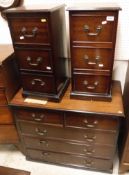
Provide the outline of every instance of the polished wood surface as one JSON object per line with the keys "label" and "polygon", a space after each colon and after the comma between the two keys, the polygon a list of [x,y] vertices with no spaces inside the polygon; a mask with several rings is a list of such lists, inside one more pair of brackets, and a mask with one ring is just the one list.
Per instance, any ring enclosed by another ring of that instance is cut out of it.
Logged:
{"label": "polished wood surface", "polygon": [[13,46],[9,44],[4,44],[6,45],[2,44],[0,46],[0,66],[2,62],[10,55],[14,52],[13,47]]}
{"label": "polished wood surface", "polygon": [[22,170],[20,170],[12,168],[0,166],[0,174],[3,175],[30,175],[30,172]]}
{"label": "polished wood surface", "polygon": [[73,111],[77,111],[91,113],[99,113],[108,114],[108,117],[110,117],[110,115],[114,115],[120,117],[124,117],[124,113],[123,106],[121,90],[120,86],[120,82],[116,81],[113,82],[112,91],[112,102],[111,102],[91,101],[70,99],[70,86],[67,90],[61,102],[60,103],[48,102],[47,103],[43,105],[24,102],[25,99],[22,96],[22,89],[18,91],[18,92],[15,96],[11,101],[10,104],[11,106],[30,107],[41,108],[58,110]]}

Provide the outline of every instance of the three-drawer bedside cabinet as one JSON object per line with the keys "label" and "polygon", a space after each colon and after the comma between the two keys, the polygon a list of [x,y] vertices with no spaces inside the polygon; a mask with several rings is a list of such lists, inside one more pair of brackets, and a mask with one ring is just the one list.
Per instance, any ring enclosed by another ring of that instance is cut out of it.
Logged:
{"label": "three-drawer bedside cabinet", "polygon": [[69,86],[65,94],[60,103],[56,103],[48,101],[43,101],[45,104],[31,103],[26,102],[22,95],[22,89],[18,91],[18,92],[11,101],[10,104],[15,120],[21,143],[23,149],[26,157],[29,160],[45,162],[74,167],[79,168],[90,169],[100,171],[112,172],[114,158],[116,150],[117,142],[119,131],[120,118],[124,117],[122,98],[120,83],[114,80],[112,90],[112,102],[89,101],[70,99],[69,92],[70,94],[70,88]]}
{"label": "three-drawer bedside cabinet", "polygon": [[112,73],[114,58],[115,47],[117,28],[119,7],[108,4],[104,6],[99,4],[90,6],[86,4],[83,6],[70,7],[67,9],[69,12],[69,20],[70,40],[71,62],[72,85],[71,94],[71,98],[88,99],[98,100],[111,101],[112,91]]}
{"label": "three-drawer bedside cabinet", "polygon": [[53,5],[49,4],[51,5],[47,5],[24,7],[20,7],[12,9],[6,10],[5,14],[7,18],[10,30],[14,48],[17,59],[19,65],[19,69],[21,74],[21,78],[23,90],[23,96],[38,96],[55,101],[60,101],[69,83],[69,79],[67,75],[66,69],[67,63],[67,58],[65,58],[65,44],[64,40],[65,36],[65,16],[64,5]]}
{"label": "three-drawer bedside cabinet", "polygon": [[12,113],[9,108],[8,103],[12,98],[20,86],[19,78],[16,64],[15,63],[15,57],[13,53],[13,49],[11,45],[0,45],[0,142],[1,144],[12,143],[16,144],[19,141],[17,131],[14,122]]}

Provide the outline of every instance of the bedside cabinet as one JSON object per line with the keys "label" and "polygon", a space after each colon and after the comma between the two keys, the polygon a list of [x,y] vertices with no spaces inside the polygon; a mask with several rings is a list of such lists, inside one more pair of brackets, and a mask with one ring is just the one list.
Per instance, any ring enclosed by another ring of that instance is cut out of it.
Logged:
{"label": "bedside cabinet", "polygon": [[120,84],[119,82],[114,82],[113,85],[112,98],[112,102],[100,102],[69,99],[69,95],[70,91],[70,86],[65,94],[60,103],[48,102],[45,104],[27,103],[22,96],[22,90],[19,91],[11,101],[10,104],[14,115],[17,128],[21,142],[22,147],[24,151],[25,155],[28,160],[38,161],[52,163],[59,165],[71,166],[76,168],[89,169],[100,171],[112,172],[114,156],[116,151],[117,139],[119,131],[119,119],[124,117]]}
{"label": "bedside cabinet", "polygon": [[116,38],[117,27],[119,7],[113,6],[108,7],[108,3],[106,6],[99,6],[101,5],[95,6],[89,6],[85,3],[84,6],[79,7],[72,7],[68,8],[69,14],[70,39],[71,60],[72,68],[71,66],[72,78],[72,83],[71,98],[88,99],[98,100],[111,101],[112,87],[111,81],[112,79],[112,72],[114,59],[114,55]]}
{"label": "bedside cabinet", "polygon": [[126,75],[124,90],[123,95],[123,100],[124,108],[126,119],[124,120],[122,120],[121,131],[120,129],[119,144],[119,150],[118,148],[119,154],[119,160],[120,158],[119,165],[119,172],[122,174],[126,172],[127,171],[129,171],[129,61],[128,63],[128,67]]}
{"label": "bedside cabinet", "polygon": [[15,143],[15,145],[19,141],[16,129],[14,124],[13,117],[13,116],[8,105],[8,103],[14,95],[18,89],[20,85],[20,83],[18,79],[18,75],[17,68],[15,62],[15,58],[13,53],[13,49],[11,45],[0,45],[0,143]]}
{"label": "bedside cabinet", "polygon": [[64,44],[63,37],[65,30],[65,21],[64,16],[65,14],[64,9],[64,5],[45,5],[38,7],[20,7],[4,11],[7,18],[12,38],[13,42],[14,49],[16,54],[20,72],[21,76],[23,91],[23,96],[38,96],[43,97],[50,100],[56,101],[60,101],[69,83],[69,78],[67,78],[65,66],[67,65],[67,60],[64,56]]}

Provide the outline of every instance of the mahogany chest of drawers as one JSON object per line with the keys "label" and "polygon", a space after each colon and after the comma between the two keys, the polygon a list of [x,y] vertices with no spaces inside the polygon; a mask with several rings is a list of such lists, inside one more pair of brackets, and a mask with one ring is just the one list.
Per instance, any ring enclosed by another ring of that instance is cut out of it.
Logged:
{"label": "mahogany chest of drawers", "polygon": [[19,71],[20,69],[23,91],[23,96],[40,96],[50,100],[59,101],[62,97],[68,85],[69,81],[66,74],[66,69],[67,59],[63,56],[65,55],[64,50],[65,47],[63,38],[65,33],[64,7],[64,5],[46,5],[41,7],[20,7],[5,11],[5,14],[7,18],[12,38],[14,48],[19,66]]}
{"label": "mahogany chest of drawers", "polygon": [[85,5],[80,7],[72,7],[68,8],[69,14],[70,39],[71,61],[72,83],[71,98],[90,99],[111,101],[112,77],[112,72],[114,59],[114,55],[116,38],[117,27],[119,7],[115,7],[111,6],[112,7],[104,6],[89,6]]}
{"label": "mahogany chest of drawers", "polygon": [[15,62],[15,58],[13,53],[13,49],[11,45],[1,45],[0,48],[0,143],[4,144],[7,143],[18,143],[18,137],[16,129],[14,123],[13,116],[8,105],[8,103],[14,95],[18,89],[20,84],[18,80],[18,75],[16,66]]}
{"label": "mahogany chest of drawers", "polygon": [[52,163],[86,169],[91,169],[99,171],[104,171],[111,172],[113,167],[113,161],[116,150],[117,140],[118,135],[119,131],[119,118],[124,117],[122,103],[121,90],[119,82],[114,82],[113,85],[112,102],[108,102],[76,100],[69,98],[70,86],[65,94],[60,103],[48,102],[45,104],[27,103],[22,96],[22,89],[17,93],[10,103],[10,105],[13,111],[18,131],[23,149],[27,159],[32,160],[44,162]]}

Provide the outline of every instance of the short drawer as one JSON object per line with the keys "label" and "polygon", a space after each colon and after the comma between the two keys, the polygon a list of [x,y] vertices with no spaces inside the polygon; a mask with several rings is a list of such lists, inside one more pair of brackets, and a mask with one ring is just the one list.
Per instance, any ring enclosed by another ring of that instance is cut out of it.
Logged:
{"label": "short drawer", "polygon": [[59,112],[44,110],[39,111],[35,110],[23,110],[19,109],[21,110],[15,110],[15,113],[17,120],[25,120],[37,122],[41,122],[41,123],[54,125],[57,124],[63,125],[63,113],[61,112]]}
{"label": "short drawer", "polygon": [[22,82],[23,90],[28,91],[40,93],[55,93],[55,83],[54,76],[50,75],[46,75],[27,73],[21,73]]}
{"label": "short drawer", "polygon": [[65,112],[65,126],[68,127],[77,127],[85,129],[87,128],[92,129],[105,130],[114,131],[112,130],[117,131],[119,127],[119,122],[115,118],[111,118],[103,116],[96,116],[96,114],[91,114],[93,115],[87,114],[80,114],[71,112],[67,112],[66,114]]}
{"label": "short drawer", "polygon": [[32,15],[25,13],[27,14],[20,14],[20,18],[15,16],[16,17],[11,18],[11,14],[10,17],[9,23],[10,27],[11,33],[13,40],[14,44],[39,44],[50,45],[50,41],[49,22],[49,17],[46,15],[42,13],[43,14],[39,16],[35,14],[36,15],[32,14]]}
{"label": "short drawer", "polygon": [[113,37],[116,29],[115,28],[115,24],[117,21],[117,12],[92,12],[94,11],[90,12],[91,11],[85,12],[86,11],[81,12],[73,11],[75,12],[70,12],[70,32],[71,38],[73,42],[76,41],[80,42],[82,41],[107,42],[111,42],[113,41]]}
{"label": "short drawer", "polygon": [[27,149],[27,154],[28,158],[35,159],[33,160],[38,160],[48,162],[57,163],[65,165],[77,166],[78,167],[88,168],[102,170],[107,170],[107,171],[111,169],[112,167],[112,161],[110,160],[99,159],[88,157],[75,156],[68,154],[55,153],[51,152],[37,150],[31,149]]}
{"label": "short drawer", "polygon": [[13,122],[13,117],[11,112],[9,108],[5,106],[0,106],[0,124],[12,124]]}
{"label": "short drawer", "polygon": [[88,92],[93,93],[98,93],[105,94],[109,93],[110,77],[111,76],[105,75],[96,75],[95,73],[93,74],[89,74],[81,73],[79,74],[73,74],[73,90],[79,92],[83,93],[84,91],[84,93]]}
{"label": "short drawer", "polygon": [[51,51],[49,50],[32,49],[31,49],[17,49],[16,52],[17,57],[19,64],[21,70],[29,70],[33,71],[48,72],[52,72],[52,58]]}
{"label": "short drawer", "polygon": [[64,128],[60,126],[61,127],[48,126],[46,125],[29,122],[20,122],[22,121],[18,122],[17,120],[18,126],[22,135],[34,136],[38,136],[42,138],[53,138],[69,140],[73,141],[84,142],[90,144],[95,144],[95,143],[108,145],[112,145],[116,144],[117,138],[117,132],[104,132],[92,130],[92,131],[88,129],[86,130],[77,129],[69,128]]}
{"label": "short drawer", "polygon": [[89,69],[106,70],[111,70],[113,60],[112,55],[112,49],[106,48],[105,49],[99,48],[89,48],[76,46],[72,46],[71,50],[72,64],[73,69],[78,70]]}
{"label": "short drawer", "polygon": [[0,105],[7,105],[7,101],[5,93],[5,89],[4,88],[0,88]]}
{"label": "short drawer", "polygon": [[89,156],[97,157],[107,159],[112,159],[113,155],[114,155],[115,147],[102,145],[97,144],[95,145],[81,144],[73,142],[66,142],[62,141],[48,140],[39,138],[29,137],[24,136],[23,138],[25,146],[28,148],[30,148],[44,150],[52,151],[57,152],[68,153],[80,155]]}

